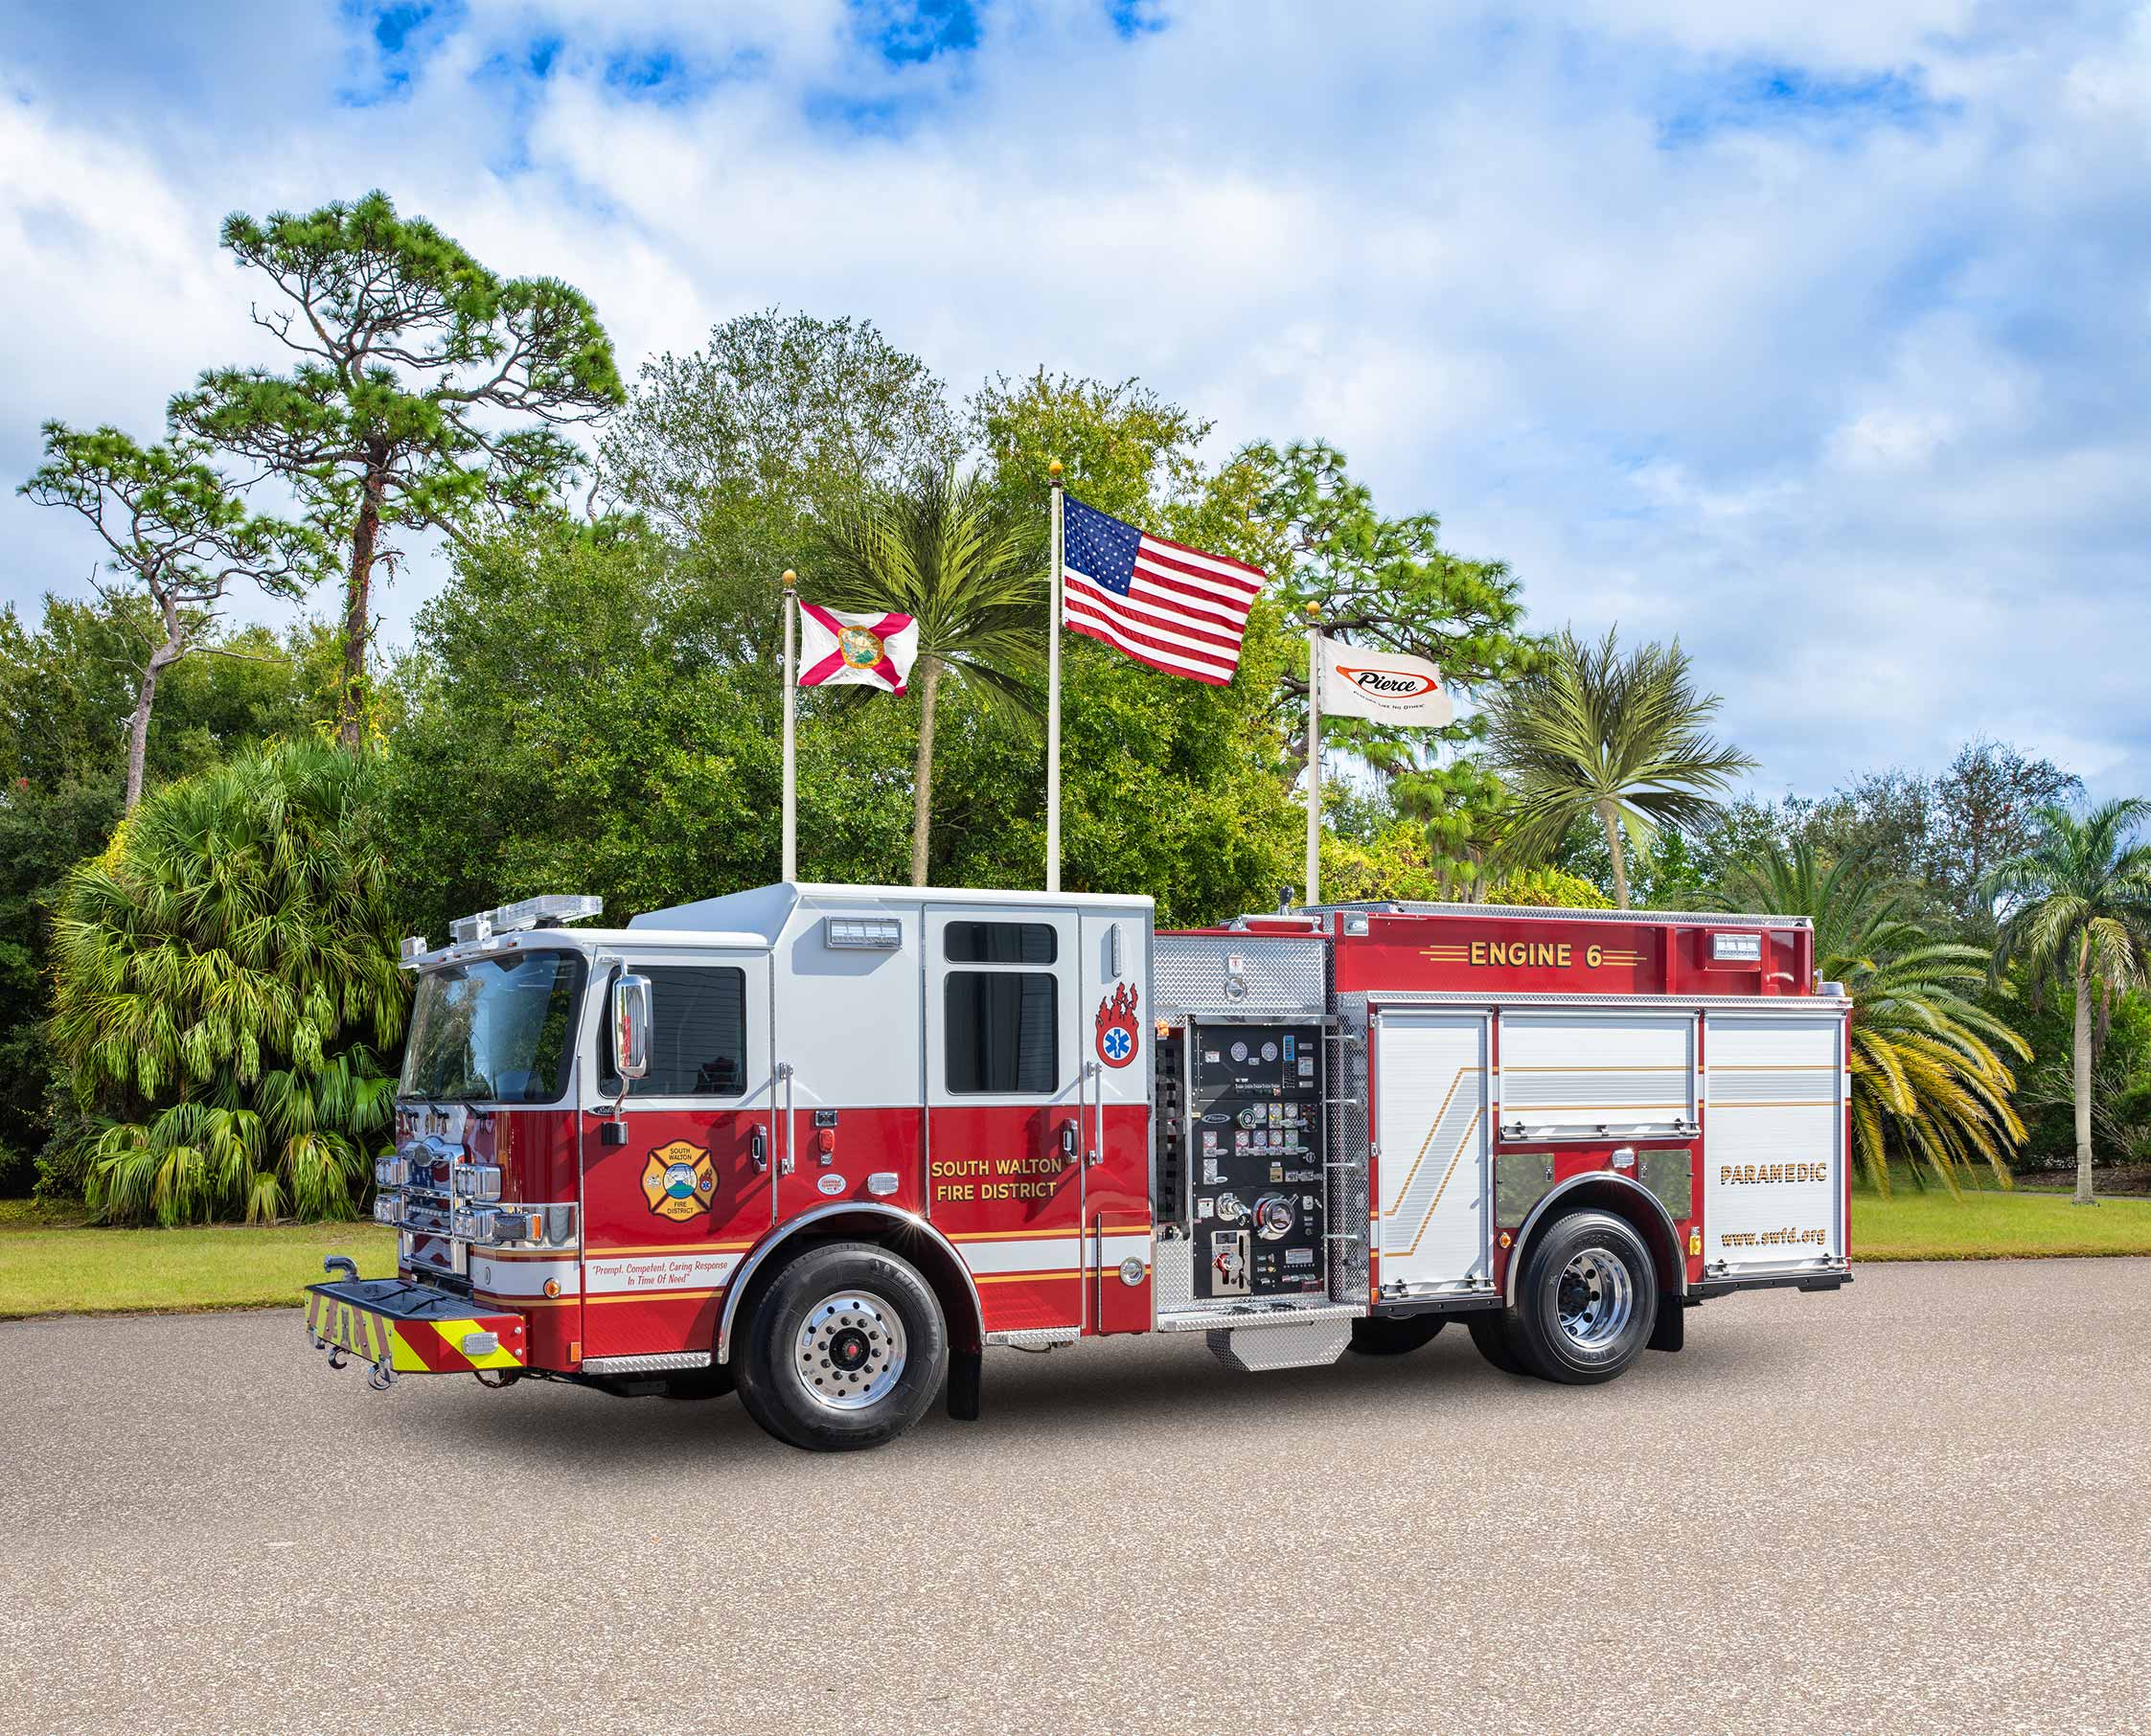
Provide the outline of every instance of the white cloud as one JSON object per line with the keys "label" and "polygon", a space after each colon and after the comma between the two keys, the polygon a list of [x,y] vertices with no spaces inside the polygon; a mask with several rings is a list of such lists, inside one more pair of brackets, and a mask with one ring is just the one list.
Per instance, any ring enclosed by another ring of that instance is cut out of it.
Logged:
{"label": "white cloud", "polygon": [[[246,354],[245,285],[215,252],[217,217],[385,186],[504,269],[555,271],[593,293],[628,362],[697,344],[712,320],[768,304],[870,316],[964,391],[988,372],[1045,365],[1149,381],[1219,423],[1219,442],[1323,435],[1345,447],[1389,511],[1439,510],[1457,548],[1512,560],[1538,622],[1682,635],[1773,787],[1819,788],[1875,762],[1934,763],[1977,728],[2070,744],[2073,764],[2115,788],[2151,788],[2151,707],[2134,674],[2151,629],[2150,352],[2151,24],[2093,11],[2021,26],[2009,10],[1956,0],[1855,8],[1653,0],[1467,15],[1419,7],[1246,10],[1184,0],[1162,32],[1119,41],[1092,7],[1010,1],[982,14],[973,50],[892,66],[861,37],[890,8],[480,3],[375,107],[339,106],[337,90],[374,88],[373,48],[324,11],[287,25],[284,77],[258,23],[232,66],[176,46],[119,58],[103,82],[137,95],[121,108],[88,98],[82,33],[57,12],[7,26],[18,81],[1,125],[0,241],[19,306],[0,343],[12,383],[0,463],[25,470],[43,414],[152,425],[165,395],[203,364]],[[74,582],[80,544],[11,500],[9,596]],[[668,64],[676,101],[631,99],[611,74]],[[437,576],[422,560],[388,599],[395,631]]]}

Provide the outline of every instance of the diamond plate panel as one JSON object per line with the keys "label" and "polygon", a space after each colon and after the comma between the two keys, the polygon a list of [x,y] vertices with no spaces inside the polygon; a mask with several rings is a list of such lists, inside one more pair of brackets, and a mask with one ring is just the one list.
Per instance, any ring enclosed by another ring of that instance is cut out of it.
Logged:
{"label": "diamond plate panel", "polygon": [[1211,935],[1160,935],[1155,941],[1153,990],[1154,1011],[1159,1016],[1225,1016],[1318,1017],[1327,1011],[1327,943],[1322,939],[1232,934]]}
{"label": "diamond plate panel", "polygon": [[1673,1149],[1648,1149],[1638,1154],[1637,1179],[1658,1199],[1677,1224],[1692,1218],[1694,1168],[1692,1148]]}
{"label": "diamond plate panel", "polygon": [[1300,1321],[1292,1325],[1211,1330],[1206,1336],[1208,1346],[1225,1366],[1247,1373],[1332,1364],[1339,1359],[1350,1339],[1350,1319],[1339,1316]]}
{"label": "diamond plate panel", "polygon": [[1520,1226],[1535,1205],[1551,1190],[1554,1180],[1554,1154],[1549,1152],[1502,1153],[1496,1161],[1495,1199],[1497,1224],[1511,1227]]}
{"label": "diamond plate panel", "polygon": [[1193,1304],[1193,1242],[1184,1236],[1169,1240],[1160,1238],[1154,1245],[1152,1256],[1154,1315],[1161,1316],[1187,1309]]}

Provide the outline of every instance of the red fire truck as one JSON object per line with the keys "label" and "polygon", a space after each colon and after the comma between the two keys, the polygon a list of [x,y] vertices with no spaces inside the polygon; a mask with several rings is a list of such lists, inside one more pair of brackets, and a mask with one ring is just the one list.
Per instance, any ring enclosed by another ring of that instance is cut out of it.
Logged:
{"label": "red fire truck", "polygon": [[1613,1379],[1647,1349],[1680,1350],[1687,1308],[1748,1288],[1832,1289],[1848,1282],[1846,1011],[1841,989],[1817,981],[1804,920],[1392,903],[1317,907],[1187,932],[1156,932],[1147,898],[780,883],[593,927],[596,899],[542,897],[459,921],[446,947],[404,943],[418,983],[390,1155],[378,1165],[377,1216],[399,1232],[399,1276],[367,1282],[340,1258],[308,1297],[308,1332],[333,1366],[364,1362],[378,1387],[412,1372],[470,1372],[488,1385],[561,1379],[625,1396],[738,1396],[771,1434],[808,1449],[871,1447],[904,1432],[945,1388],[951,1415],[975,1417],[986,1347],[1048,1348],[1096,1335],[1198,1331],[1227,1366],[1253,1372],[1412,1350],[1455,1319],[1499,1368],[1575,1384]]}

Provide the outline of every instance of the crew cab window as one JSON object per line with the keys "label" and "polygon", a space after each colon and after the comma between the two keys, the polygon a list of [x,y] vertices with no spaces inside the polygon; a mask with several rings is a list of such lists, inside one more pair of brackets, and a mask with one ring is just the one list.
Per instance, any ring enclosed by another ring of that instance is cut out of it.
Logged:
{"label": "crew cab window", "polygon": [[952,1094],[1049,1094],[1057,1089],[1057,979],[1049,971],[949,971],[944,984],[944,1023],[947,1090]]}
{"label": "crew cab window", "polygon": [[652,1015],[649,1070],[629,1085],[629,1097],[731,1097],[744,1090],[746,1043],[744,972],[741,968],[638,964],[633,969],[652,981]]}
{"label": "crew cab window", "polygon": [[1034,965],[1053,965],[1057,959],[1057,936],[1052,925],[1040,923],[964,921],[950,923],[946,930],[945,954],[950,963]]}

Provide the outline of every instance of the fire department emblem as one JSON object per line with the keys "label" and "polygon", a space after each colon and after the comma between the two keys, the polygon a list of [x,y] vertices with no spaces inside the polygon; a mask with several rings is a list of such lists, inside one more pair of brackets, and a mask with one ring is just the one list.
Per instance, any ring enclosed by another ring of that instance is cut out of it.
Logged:
{"label": "fire department emblem", "polygon": [[715,1185],[714,1170],[708,1153],[680,1139],[650,1152],[642,1176],[642,1187],[652,1213],[680,1222],[708,1210]]}
{"label": "fire department emblem", "polygon": [[1136,1057],[1139,1041],[1139,1026],[1136,1019],[1137,994],[1130,985],[1116,985],[1114,991],[1102,1001],[1097,1013],[1095,1047],[1100,1060],[1109,1067],[1119,1068],[1130,1064]]}

